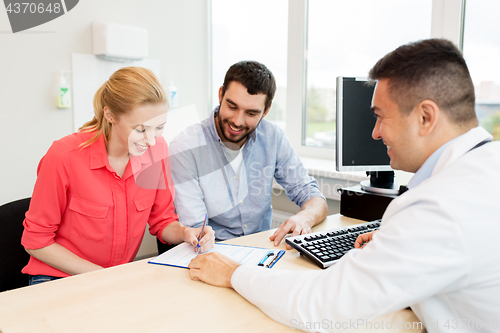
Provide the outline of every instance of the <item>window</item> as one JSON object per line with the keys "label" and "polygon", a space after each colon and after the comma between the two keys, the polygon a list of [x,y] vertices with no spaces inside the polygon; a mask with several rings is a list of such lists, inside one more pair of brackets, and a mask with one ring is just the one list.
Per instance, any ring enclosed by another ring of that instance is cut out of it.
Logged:
{"label": "window", "polygon": [[[252,59],[263,63],[271,69],[277,80],[277,92],[270,114],[265,118],[274,122],[284,129],[295,151],[302,157],[334,159],[335,135],[335,88],[337,76],[367,76],[370,68],[384,55],[400,45],[425,38],[446,38],[461,46],[463,0],[352,0],[348,1],[340,0],[211,0],[212,78],[212,106],[218,105],[218,91],[228,67],[237,61]],[[494,36],[495,29],[493,25],[488,31],[490,40],[495,38],[498,52],[498,37]],[[470,23],[477,30],[481,29],[479,23]],[[498,74],[486,80],[498,79]],[[492,3],[496,0],[484,0]]]}
{"label": "window", "polygon": [[334,148],[335,142],[336,76],[354,77],[367,77],[369,69],[384,55],[402,44],[431,37],[431,20],[432,0],[376,0],[353,0],[349,1],[309,0],[307,42],[307,84],[305,128],[305,137],[302,143],[308,146],[329,147]]}
{"label": "window", "polygon": [[498,27],[497,18],[500,11],[500,2],[497,0],[484,0],[482,1],[467,1],[466,6],[463,45],[464,58],[466,59],[474,84],[476,96],[476,111],[480,124],[493,135],[495,140],[500,140],[500,67],[498,64],[500,57],[500,36],[498,33]]}
{"label": "window", "polygon": [[277,83],[277,91],[270,111],[266,118],[285,130],[285,123],[287,83],[287,61],[288,11],[288,0],[255,0],[251,1],[241,0],[212,0],[212,107],[219,105],[218,94],[219,89],[223,82],[225,73],[232,64],[242,60],[253,60],[263,63],[273,72]]}

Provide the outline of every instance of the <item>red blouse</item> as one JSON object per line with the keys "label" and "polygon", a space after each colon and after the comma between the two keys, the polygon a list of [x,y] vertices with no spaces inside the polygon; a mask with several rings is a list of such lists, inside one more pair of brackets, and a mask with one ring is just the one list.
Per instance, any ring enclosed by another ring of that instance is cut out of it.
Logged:
{"label": "red blouse", "polygon": [[[129,262],[135,258],[141,244],[147,223],[150,225],[149,232],[161,239],[162,230],[169,224],[178,220],[173,203],[174,193],[166,142],[162,137],[140,157],[131,157],[122,179],[117,175],[109,164],[102,134],[96,142],[82,149],[79,145],[92,137],[95,133],[82,133],[78,132],[55,141],[39,164],[37,172],[38,176],[29,208],[24,221],[24,231],[21,242],[25,248],[36,249],[48,246],[55,242],[63,246],[77,255],[98,265],[108,267]],[[40,274],[62,277],[70,276],[30,256],[29,262],[21,272],[32,275]],[[166,189],[165,182],[170,183]]]}

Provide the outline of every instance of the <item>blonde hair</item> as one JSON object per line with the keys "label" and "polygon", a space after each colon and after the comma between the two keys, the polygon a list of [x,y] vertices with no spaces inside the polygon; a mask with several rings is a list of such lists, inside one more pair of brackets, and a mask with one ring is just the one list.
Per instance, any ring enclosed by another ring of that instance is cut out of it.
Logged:
{"label": "blonde hair", "polygon": [[95,136],[79,145],[83,148],[88,146],[95,142],[102,133],[106,144],[109,139],[111,132],[111,125],[104,116],[104,108],[107,107],[110,113],[116,118],[131,111],[135,108],[148,104],[164,104],[168,103],[165,91],[163,86],[157,77],[151,70],[140,67],[125,67],[114,72],[111,76],[96,92],[93,99],[94,113],[93,119],[84,124],[79,130],[81,132],[96,132]]}

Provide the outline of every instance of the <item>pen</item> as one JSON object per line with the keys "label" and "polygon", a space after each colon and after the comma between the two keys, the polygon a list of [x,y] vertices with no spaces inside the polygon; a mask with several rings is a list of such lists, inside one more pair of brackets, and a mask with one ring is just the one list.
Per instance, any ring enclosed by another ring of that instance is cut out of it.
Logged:
{"label": "pen", "polygon": [[264,266],[264,264],[268,259],[270,257],[274,255],[274,251],[272,250],[268,252],[262,259],[258,264],[258,266]]}
{"label": "pen", "polygon": [[206,223],[206,222],[208,218],[208,214],[206,214],[204,220],[202,227],[202,229],[200,235],[198,239],[198,242],[196,248],[196,253],[198,254],[200,250],[201,246],[200,248],[199,242],[203,236],[204,230]]}
{"label": "pen", "polygon": [[279,251],[278,253],[266,267],[268,268],[272,268],[275,263],[284,255],[285,251],[281,250],[280,249],[280,253]]}

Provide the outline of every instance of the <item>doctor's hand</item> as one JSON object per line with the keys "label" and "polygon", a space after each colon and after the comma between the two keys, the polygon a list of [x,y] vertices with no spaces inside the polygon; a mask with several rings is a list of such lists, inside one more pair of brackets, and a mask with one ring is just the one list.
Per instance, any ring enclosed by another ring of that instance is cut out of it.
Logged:
{"label": "doctor's hand", "polygon": [[197,255],[189,264],[188,266],[191,279],[201,281],[215,286],[232,288],[231,279],[233,273],[239,266],[239,264],[225,256],[216,252],[212,252],[210,253]]}
{"label": "doctor's hand", "polygon": [[362,248],[367,245],[366,244],[372,240],[373,234],[377,231],[373,231],[371,232],[359,235],[354,244],[354,247],[357,248]]}
{"label": "doctor's hand", "polygon": [[[283,239],[287,234],[292,233],[292,237],[297,236],[303,234],[307,234],[312,232],[311,227],[312,221],[307,217],[299,213],[294,215],[289,218],[278,227],[274,234],[269,237],[270,241],[274,241],[274,246],[278,246]],[[285,249],[289,250],[293,248],[287,244]]]}
{"label": "doctor's hand", "polygon": [[[208,251],[214,247],[215,238],[215,234],[212,228],[209,225],[205,226],[203,237],[199,240],[200,249],[200,253]],[[192,245],[196,248],[198,241],[202,228],[195,228],[185,227],[184,234],[184,241]]]}

